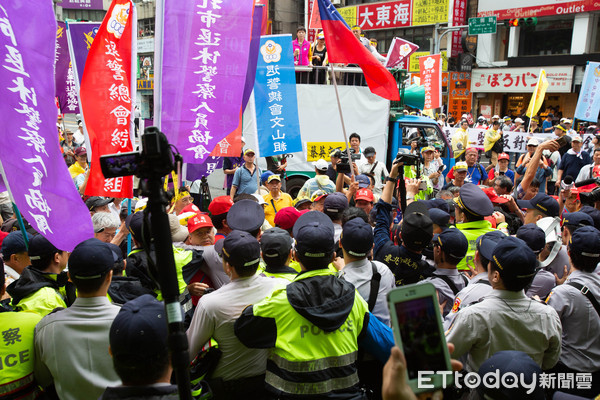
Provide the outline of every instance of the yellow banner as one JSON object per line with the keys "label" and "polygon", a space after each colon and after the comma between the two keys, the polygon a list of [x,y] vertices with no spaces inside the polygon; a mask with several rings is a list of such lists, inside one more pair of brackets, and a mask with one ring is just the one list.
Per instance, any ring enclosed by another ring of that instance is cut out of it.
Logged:
{"label": "yellow banner", "polygon": [[[420,73],[419,57],[425,56],[431,53],[427,51],[423,51],[421,52],[416,52],[411,55],[409,61],[409,72],[414,73]],[[446,50],[441,52],[442,66],[442,71],[448,71],[448,63],[446,54]]]}
{"label": "yellow banner", "polygon": [[307,162],[318,161],[316,160],[323,159],[329,162],[330,158],[330,154],[334,149],[339,148],[342,150],[346,150],[346,143],[342,142],[307,142]]}
{"label": "yellow banner", "polygon": [[357,9],[359,7],[353,6],[351,7],[345,7],[337,9],[337,10],[345,21],[351,27],[358,24]]}
{"label": "yellow banner", "polygon": [[545,70],[542,69],[537,83],[529,105],[527,110],[526,115],[530,118],[537,114],[541,107],[544,100],[546,91],[549,85],[546,74]]}
{"label": "yellow banner", "polygon": [[449,4],[449,0],[413,0],[412,19],[412,25],[432,25],[436,23],[448,23]]}

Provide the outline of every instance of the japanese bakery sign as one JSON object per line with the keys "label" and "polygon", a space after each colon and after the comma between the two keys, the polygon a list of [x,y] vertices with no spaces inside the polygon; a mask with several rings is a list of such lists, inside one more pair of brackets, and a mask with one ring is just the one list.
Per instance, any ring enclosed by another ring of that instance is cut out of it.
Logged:
{"label": "japanese bakery sign", "polygon": [[501,3],[496,0],[479,0],[478,12],[477,16],[482,17],[495,15],[500,19],[549,16],[565,14],[583,13],[596,10],[600,10],[600,1],[596,0],[503,0]]}
{"label": "japanese bakery sign", "polygon": [[[479,92],[488,93],[498,92],[499,93],[529,93],[534,91],[539,75],[540,68],[505,68],[499,69],[491,68],[489,69],[474,69],[472,72],[471,91],[475,93]],[[570,93],[572,88],[573,70],[572,66],[566,67],[546,67],[547,77],[549,84],[547,91],[549,93]]]}

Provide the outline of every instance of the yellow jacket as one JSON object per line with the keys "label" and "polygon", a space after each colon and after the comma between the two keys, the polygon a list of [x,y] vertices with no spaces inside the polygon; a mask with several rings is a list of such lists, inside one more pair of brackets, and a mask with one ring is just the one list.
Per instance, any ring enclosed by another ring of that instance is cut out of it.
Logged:
{"label": "yellow jacket", "polygon": [[502,131],[495,131],[491,129],[490,129],[486,131],[484,139],[484,149],[486,152],[491,150],[495,143],[500,139],[502,135]]}
{"label": "yellow jacket", "polygon": [[463,154],[468,146],[468,132],[460,128],[454,132],[451,138],[451,146],[454,154],[454,158],[457,158]]}

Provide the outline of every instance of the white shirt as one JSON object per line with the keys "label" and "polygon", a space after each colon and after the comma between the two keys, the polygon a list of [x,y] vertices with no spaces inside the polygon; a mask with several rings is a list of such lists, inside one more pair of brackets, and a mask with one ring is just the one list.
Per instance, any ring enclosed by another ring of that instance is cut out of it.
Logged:
{"label": "white shirt", "polygon": [[[348,282],[352,283],[366,302],[368,302],[371,289],[371,282],[373,274],[371,263],[367,258],[346,264],[340,273],[340,277]],[[375,265],[377,270],[381,276],[378,294],[374,308],[372,312],[380,321],[391,327],[389,309],[387,303],[387,295],[392,289],[396,287],[394,275],[386,265],[376,261],[372,261]]]}
{"label": "white shirt", "polygon": [[193,359],[208,340],[212,337],[218,342],[222,355],[211,377],[216,378],[221,378],[226,381],[251,377],[264,374],[266,370],[266,362],[269,349],[249,349],[240,342],[234,332],[234,323],[246,307],[259,302],[268,296],[277,288],[282,286],[279,280],[255,275],[248,278],[241,278],[234,280],[212,293],[202,296],[199,301],[187,333],[188,340],[190,347],[190,357]]}
{"label": "white shirt", "polygon": [[[383,185],[383,179],[389,175],[385,164],[376,160],[376,164],[374,169],[373,167],[375,163],[371,164],[367,161],[358,165],[358,169],[360,174],[372,173],[374,177],[375,183],[373,190],[373,194],[382,194]],[[370,171],[373,170],[373,172]]]}

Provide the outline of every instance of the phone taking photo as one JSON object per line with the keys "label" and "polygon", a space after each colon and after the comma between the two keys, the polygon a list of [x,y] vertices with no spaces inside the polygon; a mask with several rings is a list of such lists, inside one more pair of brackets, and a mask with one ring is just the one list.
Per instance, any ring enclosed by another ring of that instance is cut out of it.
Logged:
{"label": "phone taking photo", "polygon": [[408,384],[415,394],[437,390],[453,383],[453,377],[450,360],[450,356],[446,342],[435,287],[429,283],[424,283],[403,286],[388,292],[388,301],[396,345],[403,350],[406,360]]}

